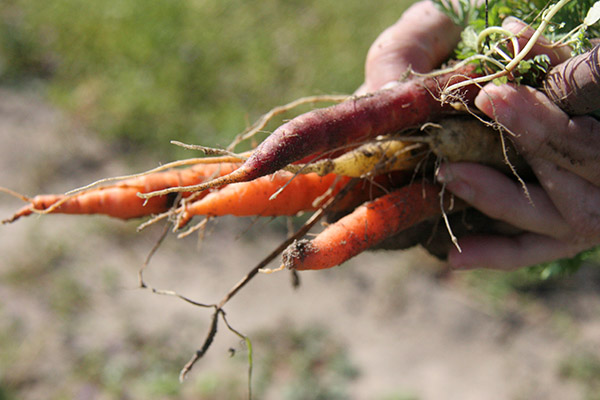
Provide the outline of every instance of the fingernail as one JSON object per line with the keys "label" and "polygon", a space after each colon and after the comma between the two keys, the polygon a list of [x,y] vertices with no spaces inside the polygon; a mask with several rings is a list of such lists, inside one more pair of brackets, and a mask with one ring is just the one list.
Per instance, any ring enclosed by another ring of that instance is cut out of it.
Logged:
{"label": "fingernail", "polygon": [[473,189],[468,183],[461,179],[454,173],[453,173],[451,168],[447,166],[442,166],[438,171],[437,175],[437,179],[439,183],[445,184],[447,189],[457,196],[468,202],[470,202],[474,197]]}
{"label": "fingernail", "polygon": [[[523,21],[513,16],[508,16],[503,20],[502,25],[503,28],[508,29],[512,26],[519,30],[521,30],[526,27],[527,27],[527,24]],[[516,32],[512,32],[514,33],[518,33],[518,31]]]}
{"label": "fingernail", "polygon": [[436,178],[439,183],[446,183],[452,182],[454,178],[450,168],[446,165],[442,165],[437,171],[436,174]]}
{"label": "fingernail", "polygon": [[513,16],[508,16],[503,20],[503,24],[521,23],[523,22],[519,19]]}

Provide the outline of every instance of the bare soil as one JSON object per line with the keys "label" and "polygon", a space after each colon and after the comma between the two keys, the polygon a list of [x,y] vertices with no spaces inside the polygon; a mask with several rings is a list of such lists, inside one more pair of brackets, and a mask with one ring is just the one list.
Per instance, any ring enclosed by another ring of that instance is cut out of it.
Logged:
{"label": "bare soil", "polygon": [[[349,359],[359,372],[346,389],[350,399],[593,399],[591,379],[568,378],[564,373],[565,364],[582,355],[600,356],[600,275],[597,267],[590,266],[544,291],[499,295],[469,285],[469,272],[440,276],[444,264],[418,249],[400,252],[376,252],[362,255],[335,270],[301,273],[301,288],[293,290],[288,272],[259,276],[226,306],[228,321],[246,335],[268,332],[273,337],[290,327],[319,326],[346,349]],[[155,398],[193,398],[208,376],[218,376],[219,383],[245,379],[245,364],[228,359],[227,348],[240,348],[239,339],[222,327],[212,348],[180,387],[176,380],[179,369],[203,341],[211,312],[137,287],[137,271],[160,232],[159,226],[136,234],[137,222],[121,222],[104,217],[34,216],[0,228],[0,356],[0,392],[21,399],[60,398],[96,399],[153,397],[146,390],[165,376],[146,374],[162,364],[175,394],[163,393]],[[141,160],[137,168],[127,164],[123,156],[111,154],[105,144],[32,94],[0,88],[0,185],[31,195],[41,192],[63,192],[98,179],[147,169],[169,160]],[[178,241],[171,235],[153,259],[145,279],[156,287],[174,290],[201,302],[214,303],[285,236],[283,229],[272,229],[264,221],[224,219],[215,226],[199,247],[195,236]],[[0,218],[6,218],[23,203],[2,193],[0,197]],[[279,375],[263,396],[279,400],[285,378]],[[269,348],[264,344],[255,348],[256,359]]]}

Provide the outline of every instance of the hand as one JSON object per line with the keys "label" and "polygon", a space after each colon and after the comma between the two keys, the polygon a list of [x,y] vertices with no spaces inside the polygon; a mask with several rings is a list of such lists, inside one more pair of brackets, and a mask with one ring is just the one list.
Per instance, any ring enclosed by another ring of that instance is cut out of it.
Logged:
{"label": "hand", "polygon": [[[532,168],[540,184],[528,184],[527,189],[532,201],[526,198],[523,188],[513,180],[490,168],[480,165],[464,163],[447,164],[441,167],[439,179],[446,183],[446,188],[492,218],[504,221],[523,230],[520,234],[512,236],[490,235],[477,235],[460,239],[461,252],[451,248],[448,261],[453,268],[463,269],[478,268],[511,269],[572,256],[582,251],[600,244],[600,147],[600,123],[592,117],[570,117],[562,111],[541,92],[526,86],[487,84],[476,98],[475,105],[487,115],[500,123],[516,136],[511,139]],[[504,27],[516,33],[523,29],[523,24],[513,19],[506,19]],[[568,58],[565,48],[550,54],[552,62],[556,63]],[[538,46],[534,51],[543,51],[544,47]]]}
{"label": "hand", "polygon": [[527,188],[533,204],[525,197],[523,188],[513,180],[494,170],[480,165],[463,163],[447,164],[440,169],[440,180],[447,183],[445,187],[490,217],[502,220],[522,229],[523,233],[512,237],[494,236],[475,236],[460,239],[462,254],[453,248],[448,255],[451,267],[463,269],[482,267],[502,269],[511,269],[575,255],[579,252],[600,244],[600,144],[600,123],[589,116],[570,118],[540,92],[528,87],[507,85],[497,86],[492,84],[484,87],[476,100],[477,107],[516,134],[512,140],[531,166],[540,184],[528,184]]}
{"label": "hand", "polygon": [[[478,268],[512,269],[570,256],[600,243],[600,124],[591,117],[570,118],[538,91],[525,86],[501,85],[489,84],[483,88],[475,103],[479,109],[502,124],[516,136],[512,139],[530,164],[540,184],[529,184],[527,188],[533,204],[527,198],[522,187],[511,178],[482,165],[462,163],[446,164],[440,169],[440,180],[446,182],[446,188],[491,218],[511,225],[517,229],[501,229],[512,234],[482,234],[460,237],[459,242],[462,252],[452,247],[446,249],[451,267],[463,269]],[[374,42],[367,57],[365,82],[357,92],[362,93],[376,90],[400,78],[409,66],[417,72],[428,72],[446,59],[458,41],[460,29],[430,3],[426,1],[417,3],[407,10],[396,24],[389,28]],[[517,33],[524,26],[514,19],[506,19],[504,27]],[[556,63],[569,56],[565,49],[551,52],[551,62]],[[533,52],[549,51],[539,45]]]}

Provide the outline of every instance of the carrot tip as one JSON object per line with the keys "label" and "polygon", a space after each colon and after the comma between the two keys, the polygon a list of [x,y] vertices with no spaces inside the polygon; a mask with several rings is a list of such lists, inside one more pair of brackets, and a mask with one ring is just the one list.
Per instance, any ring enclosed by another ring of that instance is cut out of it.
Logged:
{"label": "carrot tip", "polygon": [[178,215],[175,223],[174,230],[175,231],[179,230],[185,227],[192,218],[192,216],[187,211],[183,211]]}
{"label": "carrot tip", "polygon": [[22,217],[30,215],[33,213],[32,209],[32,205],[27,205],[18,211],[11,217],[7,219],[2,220],[2,224],[7,224],[12,223]]}

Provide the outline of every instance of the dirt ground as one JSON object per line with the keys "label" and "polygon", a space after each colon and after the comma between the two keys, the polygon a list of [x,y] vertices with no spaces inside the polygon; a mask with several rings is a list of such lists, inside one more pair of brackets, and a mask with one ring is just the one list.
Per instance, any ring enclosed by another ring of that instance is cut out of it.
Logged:
{"label": "dirt ground", "polygon": [[[409,251],[365,254],[337,269],[301,274],[301,288],[292,290],[288,272],[258,276],[226,307],[228,322],[249,337],[268,337],[255,345],[255,370],[260,372],[263,356],[284,332],[319,327],[326,332],[326,340],[340,346],[353,370],[338,398],[363,399],[592,399],[598,396],[600,345],[600,274],[597,267],[582,268],[576,275],[543,290],[508,295],[478,289],[469,283],[472,273],[459,273],[440,279],[441,263],[417,248]],[[136,233],[137,222],[122,222],[100,217],[34,216],[0,228],[0,399],[46,399],[225,398],[226,390],[217,386],[243,382],[247,373],[239,340],[222,326],[212,348],[181,386],[176,380],[180,368],[202,342],[210,319],[210,310],[194,307],[175,298],[159,296],[137,288],[137,270],[159,234],[159,227]],[[0,88],[0,185],[31,195],[40,192],[62,192],[103,177],[135,172],[122,158],[115,157],[101,142],[32,94]],[[201,302],[217,302],[250,268],[279,243],[285,233],[261,222],[250,228],[252,221],[225,219],[217,224],[199,247],[195,236],[180,240],[170,237],[153,259],[146,276],[149,283],[160,288],[174,290]],[[279,369],[263,384],[262,396],[269,399],[296,398],[284,390],[290,378]],[[6,218],[22,203],[3,193],[0,197],[0,217]],[[143,169],[168,160],[144,160],[139,159]],[[237,348],[241,355],[231,359],[226,355],[229,347]],[[297,357],[304,349],[280,357]],[[331,392],[318,398],[335,398]]]}

